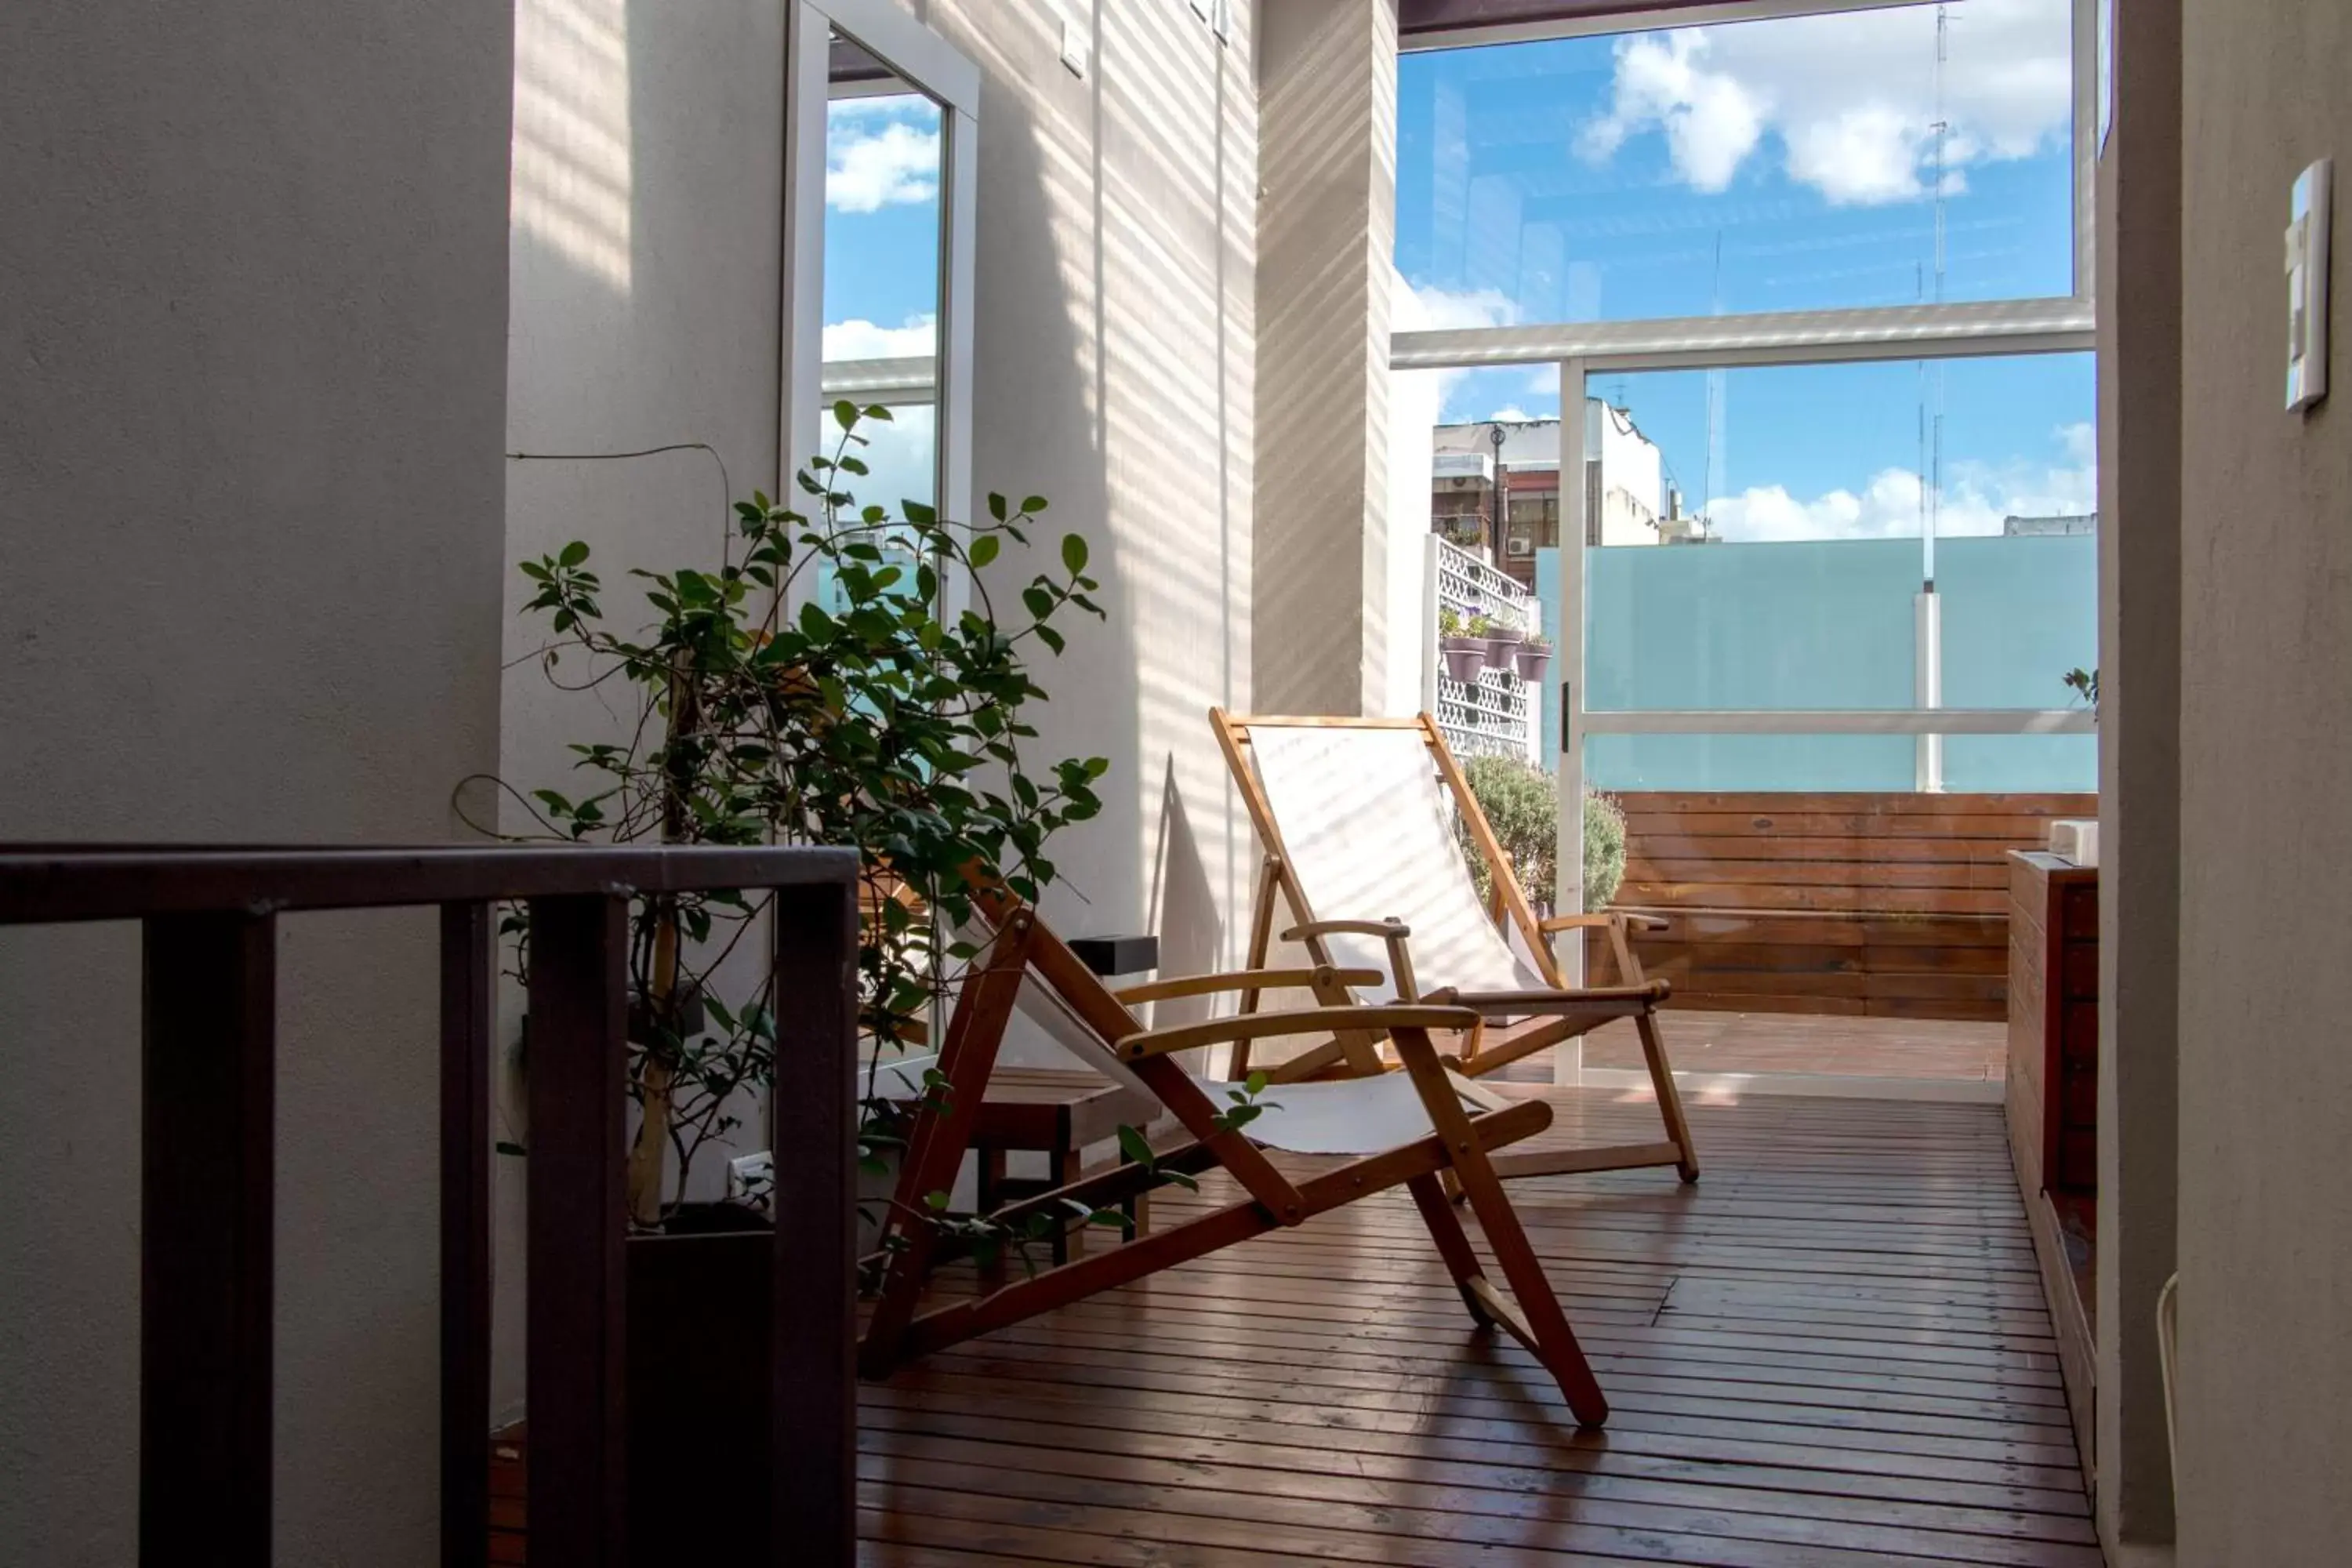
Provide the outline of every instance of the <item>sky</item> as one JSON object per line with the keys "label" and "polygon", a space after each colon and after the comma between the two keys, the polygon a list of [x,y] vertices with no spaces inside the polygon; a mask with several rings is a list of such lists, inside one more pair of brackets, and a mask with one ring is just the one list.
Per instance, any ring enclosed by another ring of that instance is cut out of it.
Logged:
{"label": "sky", "polygon": [[[2066,0],[1955,0],[1948,5],[1407,55],[1401,60],[1396,265],[1413,292],[1398,322],[1454,327],[2060,296],[2072,291],[2070,3]],[[1712,442],[1706,373],[1596,378],[1589,391],[1629,406],[1694,509],[1705,503],[1725,538],[1782,539],[1916,533],[1938,447],[1937,532],[1998,532],[2004,514],[2092,510],[2090,355],[1960,361],[1927,374],[1910,363],[1722,372]],[[1557,416],[1559,388],[1551,366],[1442,374],[1446,419]],[[1937,270],[1937,192],[1945,231],[1941,279]],[[1945,16],[1945,59],[1937,69],[1937,13]],[[1942,410],[1939,440],[1923,408]]]}
{"label": "sky", "polygon": [[[939,285],[941,116],[937,103],[919,94],[837,99],[829,104],[824,248],[823,355],[825,360],[911,357],[934,351]],[[878,502],[897,514],[907,499],[930,504],[934,498],[933,421],[928,406],[901,405],[888,426],[869,426],[860,432],[872,443],[861,455],[873,471],[853,486],[860,502]]]}

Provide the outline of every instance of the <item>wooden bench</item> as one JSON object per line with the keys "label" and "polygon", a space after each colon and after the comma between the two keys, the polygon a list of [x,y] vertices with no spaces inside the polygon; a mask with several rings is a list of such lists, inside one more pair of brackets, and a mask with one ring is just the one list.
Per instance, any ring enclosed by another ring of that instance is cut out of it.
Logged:
{"label": "wooden bench", "polygon": [[[1673,983],[1673,1005],[1696,1008],[1998,1021],[2007,1016],[2009,849],[2042,846],[2052,818],[2095,816],[2096,795],[2072,794],[1822,794],[1630,792],[1617,796],[1627,821],[1627,871],[1614,905],[1667,921],[1667,929],[1637,936],[1635,949],[1649,974]],[[1588,974],[1612,973],[1601,947],[1589,946]]]}

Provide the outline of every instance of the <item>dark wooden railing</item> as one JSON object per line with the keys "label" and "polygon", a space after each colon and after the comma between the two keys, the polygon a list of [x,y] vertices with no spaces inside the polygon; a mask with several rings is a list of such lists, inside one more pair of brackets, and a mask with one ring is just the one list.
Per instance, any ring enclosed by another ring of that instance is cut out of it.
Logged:
{"label": "dark wooden railing", "polygon": [[[441,934],[441,1561],[450,1568],[484,1563],[488,1537],[493,903],[523,899],[531,911],[527,1358],[532,1561],[541,1568],[618,1568],[625,1550],[624,1160],[628,900],[636,894],[772,889],[779,1037],[770,1131],[775,1160],[772,1504],[776,1563],[849,1563],[855,1547],[854,1159],[856,856],[825,848],[446,847],[319,849],[0,845],[0,926],[133,919],[142,922],[143,1017],[140,1559],[144,1568],[269,1563],[271,1550],[274,1115],[277,923],[282,913],[437,905]],[[352,1499],[353,1528],[362,1528],[366,1499]]]}

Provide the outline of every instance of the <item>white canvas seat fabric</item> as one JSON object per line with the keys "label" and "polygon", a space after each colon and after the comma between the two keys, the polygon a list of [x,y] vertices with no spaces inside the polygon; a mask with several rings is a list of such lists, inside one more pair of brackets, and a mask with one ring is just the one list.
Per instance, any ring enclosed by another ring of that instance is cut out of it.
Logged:
{"label": "white canvas seat fabric", "polygon": [[[1479,900],[1467,859],[1456,837],[1450,793],[1436,773],[1429,747],[1421,730],[1268,725],[1251,727],[1248,750],[1281,835],[1289,868],[1317,920],[1402,920],[1407,926],[1414,978],[1423,994],[1448,986],[1465,993],[1549,990],[1549,984],[1509,945]],[[1338,935],[1326,939],[1336,965],[1390,971],[1386,945],[1377,937]],[[1368,1002],[1398,1001],[1391,983],[1359,993]]]}
{"label": "white canvas seat fabric", "polygon": [[[1396,1072],[1370,1077],[1271,1086],[1258,1099],[1263,1113],[1246,1127],[1246,1137],[1262,1147],[1304,1155],[1360,1155],[1384,1152],[1430,1135],[1434,1130],[1410,1073]],[[1009,1026],[1001,1061],[1039,1063],[1040,1046],[1148,1095],[1151,1093],[1139,1079],[1062,1004],[1060,997],[1033,975],[1024,975],[1015,1016]],[[1244,1086],[1187,1073],[1220,1111],[1231,1107],[1228,1092]],[[1472,1116],[1493,1108],[1485,1094],[1455,1079],[1454,1085]]]}

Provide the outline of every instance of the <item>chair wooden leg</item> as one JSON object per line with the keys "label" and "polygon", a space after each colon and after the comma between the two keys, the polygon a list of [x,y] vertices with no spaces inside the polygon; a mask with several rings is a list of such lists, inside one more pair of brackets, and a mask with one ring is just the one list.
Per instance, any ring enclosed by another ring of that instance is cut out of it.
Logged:
{"label": "chair wooden leg", "polygon": [[1455,1170],[1519,1309],[1533,1343],[1529,1346],[1553,1375],[1580,1425],[1597,1426],[1605,1423],[1610,1408],[1553,1289],[1484,1151],[1473,1144],[1454,1154]]}
{"label": "chair wooden leg", "polygon": [[[1474,1253],[1468,1276],[1455,1268],[1456,1283],[1487,1310],[1484,1316],[1517,1338],[1545,1364],[1580,1425],[1598,1426],[1607,1420],[1608,1405],[1480,1141],[1475,1136],[1454,1089],[1424,1032],[1400,1030],[1393,1032],[1450,1164],[1480,1223],[1517,1306],[1517,1317],[1476,1270]],[[1416,1186],[1414,1195],[1445,1254],[1449,1246],[1432,1213],[1432,1204]],[[1455,1237],[1461,1235],[1450,1206],[1440,1205]]]}
{"label": "chair wooden leg", "polygon": [[860,1376],[885,1377],[901,1358],[908,1325],[913,1321],[937,1241],[937,1231],[916,1217],[926,1194],[951,1187],[972,1137],[984,1092],[1018,996],[1034,927],[1024,917],[999,934],[995,949],[981,970],[969,977],[942,1047],[940,1068],[950,1082],[945,1110],[927,1097],[916,1112],[891,1212],[884,1219],[884,1237],[897,1237],[898,1245],[887,1254],[883,1281],[859,1349]]}
{"label": "chair wooden leg", "polygon": [[1482,1328],[1496,1327],[1496,1320],[1471,1282],[1483,1277],[1478,1259],[1453,1209],[1452,1194],[1433,1176],[1412,1177],[1406,1184],[1442,1258],[1451,1274],[1474,1321]]}
{"label": "chair wooden leg", "polygon": [[1681,1152],[1676,1168],[1684,1184],[1695,1183],[1701,1175],[1697,1157],[1654,1010],[1645,1010],[1636,1016],[1636,1026],[1668,1136]]}

